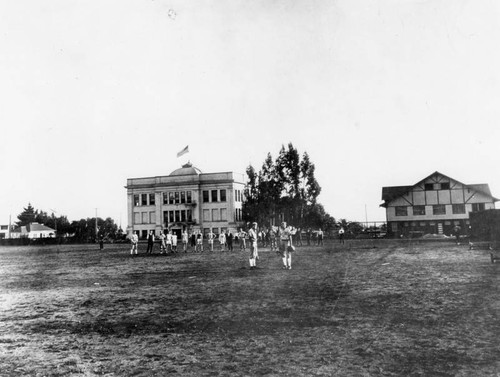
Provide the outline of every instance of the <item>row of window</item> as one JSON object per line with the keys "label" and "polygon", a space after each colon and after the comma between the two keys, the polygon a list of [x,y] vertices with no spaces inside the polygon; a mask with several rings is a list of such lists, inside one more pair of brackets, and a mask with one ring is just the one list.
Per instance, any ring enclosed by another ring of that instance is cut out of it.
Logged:
{"label": "row of window", "polygon": [[235,201],[238,202],[242,202],[243,200],[243,198],[241,190],[235,190]]}
{"label": "row of window", "polygon": [[436,190],[449,190],[450,188],[450,182],[443,182],[441,183],[427,183],[424,185],[424,189],[427,191]]}
{"label": "row of window", "polygon": [[156,222],[156,214],[153,210],[152,212],[135,212],[134,215],[134,224],[155,224]]}
{"label": "row of window", "polygon": [[[192,203],[192,191],[177,191],[173,192],[163,192],[163,204],[186,204]],[[134,201],[134,206],[145,206],[149,205],[152,206],[156,204],[155,199],[155,193],[135,194],[133,199]]]}
{"label": "row of window", "polygon": [[217,209],[204,209],[203,212],[203,221],[208,221],[206,222],[215,221],[227,221],[227,210],[228,209],[224,208]]}
{"label": "row of window", "polygon": [[192,215],[192,211],[188,209],[189,210],[185,210],[165,211],[163,213],[163,220],[164,224],[170,224],[176,222],[192,222],[193,220]]}
{"label": "row of window", "polygon": [[[420,205],[411,207],[407,206],[395,206],[395,216],[408,216],[408,208],[412,208],[412,212],[413,216],[422,216],[426,215],[426,206]],[[432,205],[432,215],[446,215],[446,205]],[[465,214],[466,212],[465,204],[452,204],[452,214]],[[485,209],[485,203],[472,203],[472,212],[481,211]]]}
{"label": "row of window", "polygon": [[236,209],[235,214],[235,221],[242,221],[242,209]]}
{"label": "row of window", "polygon": [[202,195],[203,201],[204,203],[211,202],[226,202],[226,190],[224,189],[222,190],[203,190]]}

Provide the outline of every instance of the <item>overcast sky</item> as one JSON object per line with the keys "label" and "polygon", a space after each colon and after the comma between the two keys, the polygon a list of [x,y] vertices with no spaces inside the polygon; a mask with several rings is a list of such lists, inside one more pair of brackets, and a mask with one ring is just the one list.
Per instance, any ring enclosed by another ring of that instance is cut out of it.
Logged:
{"label": "overcast sky", "polygon": [[[306,150],[316,166],[316,174],[322,190],[319,200],[333,217],[351,220],[386,220],[380,205],[382,186],[412,185],[437,170],[464,183],[489,183],[494,196],[500,197],[500,154],[498,150],[500,131],[500,3],[496,0],[378,0],[273,1],[225,0],[209,1],[121,0],[79,1],[63,0],[0,1],[0,101],[1,173],[0,223],[7,224],[30,202],[35,208],[67,216],[71,220],[95,216],[114,218],[125,229],[127,222],[126,178],[167,175],[188,160],[205,172],[234,171],[243,173],[250,163],[259,170],[268,152],[276,157],[282,144],[292,142],[301,154]],[[188,144],[190,153],[178,159],[175,154]]]}

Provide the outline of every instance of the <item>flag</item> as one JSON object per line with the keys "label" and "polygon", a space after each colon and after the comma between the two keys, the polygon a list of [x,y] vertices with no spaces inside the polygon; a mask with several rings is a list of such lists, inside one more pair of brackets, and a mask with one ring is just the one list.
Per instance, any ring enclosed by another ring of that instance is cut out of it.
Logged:
{"label": "flag", "polygon": [[189,147],[187,146],[179,152],[177,153],[177,157],[179,157],[189,152]]}

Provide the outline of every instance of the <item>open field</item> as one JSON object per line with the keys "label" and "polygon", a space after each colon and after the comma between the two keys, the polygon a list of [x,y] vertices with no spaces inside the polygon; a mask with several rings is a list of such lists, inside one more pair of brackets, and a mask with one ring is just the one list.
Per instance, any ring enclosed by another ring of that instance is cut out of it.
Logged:
{"label": "open field", "polygon": [[261,250],[257,270],[248,269],[247,254],[242,252],[139,256],[128,256],[128,245],[107,245],[101,253],[95,245],[28,247],[5,247],[0,249],[0,376],[167,376],[500,376],[500,264],[491,264],[488,252],[446,242],[412,242],[396,240],[359,240],[343,245],[328,243],[323,247],[299,247],[293,258],[293,270],[281,270],[281,260],[267,249]]}

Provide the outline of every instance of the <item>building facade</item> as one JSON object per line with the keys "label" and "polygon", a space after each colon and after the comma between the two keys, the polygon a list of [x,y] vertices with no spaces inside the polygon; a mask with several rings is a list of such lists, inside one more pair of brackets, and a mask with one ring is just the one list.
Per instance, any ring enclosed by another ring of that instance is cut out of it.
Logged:
{"label": "building facade", "polygon": [[242,211],[244,180],[244,175],[232,172],[210,173],[203,173],[191,163],[187,163],[167,176],[127,179],[127,190],[128,224],[127,233],[138,232],[139,238],[145,238],[150,230],[157,235],[166,230],[170,230],[180,236],[183,229],[190,231],[202,231],[205,235],[211,230],[217,234],[229,230],[234,232],[243,225],[242,218]]}
{"label": "building facade", "polygon": [[386,208],[386,215],[388,235],[399,236],[410,236],[414,234],[442,234],[451,235],[455,226],[459,225],[464,233],[469,228],[469,213],[495,208],[495,203],[499,200],[492,196],[488,184],[464,184],[436,171],[416,184],[408,186],[394,186],[382,188],[382,200],[385,202],[380,205]]}
{"label": "building facade", "polygon": [[10,232],[10,238],[14,239],[19,238],[27,238],[31,239],[46,238],[54,238],[56,235],[56,231],[51,228],[39,223],[33,222],[15,229]]}

